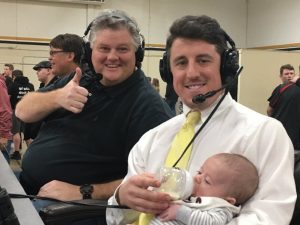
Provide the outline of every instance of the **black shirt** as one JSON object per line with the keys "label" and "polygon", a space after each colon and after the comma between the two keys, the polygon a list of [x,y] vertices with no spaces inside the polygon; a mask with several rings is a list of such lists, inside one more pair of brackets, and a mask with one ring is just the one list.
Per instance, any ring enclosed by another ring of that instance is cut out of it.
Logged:
{"label": "black shirt", "polygon": [[300,89],[297,85],[293,84],[288,86],[284,91],[280,92],[280,89],[284,88],[283,84],[278,86],[273,90],[272,94],[268,100],[270,103],[270,105],[273,109],[272,117],[278,120],[282,123],[286,130],[289,136],[292,141],[294,148],[300,150],[300,93]]}
{"label": "black shirt", "polygon": [[17,103],[21,100],[24,95],[31,91],[34,91],[34,86],[30,83],[28,78],[23,76],[19,76],[17,77],[16,77],[11,87],[9,92],[12,109],[15,109]]}
{"label": "black shirt", "polygon": [[[43,121],[37,121],[39,122],[31,123],[24,123],[24,140],[35,139],[39,131]],[[48,86],[54,83],[58,78],[57,76],[56,76],[51,79],[51,81],[46,85]],[[42,82],[40,85],[40,88],[45,87],[46,87]]]}
{"label": "black shirt", "polygon": [[[173,116],[169,108],[160,96],[151,86],[141,70],[138,70],[123,83],[110,87],[104,87],[99,81],[91,79],[81,79],[81,85],[87,88],[90,94],[87,102],[82,112],[77,115],[62,109],[51,114],[45,121],[37,137],[29,147],[23,158],[22,166],[21,181],[25,189],[28,194],[36,194],[41,186],[54,179],[78,185],[88,183],[101,183],[123,178],[127,172],[127,160],[129,152],[133,146],[145,132],[154,127],[167,120]],[[65,85],[71,77],[68,77],[56,83],[54,88]]]}
{"label": "black shirt", "polygon": [[174,109],[175,111],[175,106],[178,99],[178,96],[174,89],[173,84],[171,83],[167,83],[165,97],[165,99],[167,103],[173,111]]}
{"label": "black shirt", "polygon": [[11,77],[7,76],[5,78],[6,87],[7,85],[8,94],[11,95],[10,91],[11,93],[11,89],[13,84],[13,79]]}

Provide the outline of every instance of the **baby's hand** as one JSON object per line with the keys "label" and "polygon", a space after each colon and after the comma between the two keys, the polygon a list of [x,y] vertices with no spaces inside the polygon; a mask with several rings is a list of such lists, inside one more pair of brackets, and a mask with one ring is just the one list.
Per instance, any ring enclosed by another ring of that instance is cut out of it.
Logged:
{"label": "baby's hand", "polygon": [[178,210],[181,206],[177,204],[171,204],[166,210],[159,214],[159,217],[161,221],[166,222],[164,221],[174,220],[176,219],[176,215]]}

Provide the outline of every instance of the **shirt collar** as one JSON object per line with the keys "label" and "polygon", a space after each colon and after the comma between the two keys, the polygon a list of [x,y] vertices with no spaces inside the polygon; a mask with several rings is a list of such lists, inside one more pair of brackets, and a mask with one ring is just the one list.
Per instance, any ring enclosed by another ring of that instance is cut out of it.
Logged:
{"label": "shirt collar", "polygon": [[[209,107],[204,110],[200,110],[201,114],[201,121],[204,122],[208,117],[214,108],[222,97],[224,95],[220,95]],[[217,112],[223,111],[228,105],[232,100],[232,98],[230,94],[228,92],[227,94],[223,101],[217,110]],[[191,110],[188,106],[183,103],[183,113],[184,113],[186,117],[187,115]]]}

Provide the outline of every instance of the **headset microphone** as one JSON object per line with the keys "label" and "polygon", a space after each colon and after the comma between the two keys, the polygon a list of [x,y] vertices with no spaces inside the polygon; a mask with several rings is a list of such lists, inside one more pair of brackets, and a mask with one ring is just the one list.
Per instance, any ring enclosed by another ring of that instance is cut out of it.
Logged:
{"label": "headset microphone", "polygon": [[229,87],[234,84],[234,83],[241,72],[243,68],[243,66],[241,66],[237,71],[235,76],[231,81],[224,85],[219,89],[208,92],[205,94],[201,94],[193,97],[192,101],[194,102],[192,103],[198,104],[202,103],[208,98],[213,96],[218,92]]}
{"label": "headset microphone", "polygon": [[193,97],[192,102],[193,100],[193,103],[197,104],[202,103],[208,98],[213,96],[219,91],[223,90],[225,88],[224,86],[226,85],[222,86],[222,88],[220,88],[220,89],[208,92],[205,94],[201,94]]}

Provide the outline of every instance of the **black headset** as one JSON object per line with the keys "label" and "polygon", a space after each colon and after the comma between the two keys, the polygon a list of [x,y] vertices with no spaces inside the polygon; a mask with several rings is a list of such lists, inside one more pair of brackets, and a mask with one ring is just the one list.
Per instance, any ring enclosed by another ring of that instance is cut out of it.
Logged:
{"label": "black headset", "polygon": [[[226,84],[235,78],[239,68],[239,54],[235,46],[234,42],[225,31],[223,31],[225,38],[225,40],[229,43],[230,47],[223,52],[221,58],[221,65],[220,69],[222,84]],[[166,82],[167,83],[172,83],[173,81],[173,76],[171,71],[170,68],[168,56],[169,52],[164,52],[162,59],[160,59],[159,65],[159,69],[162,80]]]}
{"label": "black headset", "polygon": [[[90,44],[86,37],[90,31],[91,28],[95,20],[93,20],[88,26],[85,31],[84,34],[84,47],[85,59],[89,66],[92,67],[93,67],[91,60],[91,55],[92,51],[90,47]],[[142,62],[144,58],[145,48],[145,41],[144,36],[140,33],[139,33],[141,41],[140,40],[140,44],[137,49],[135,53],[136,64],[135,62],[135,64],[137,68],[141,68]],[[114,14],[112,14],[111,17],[123,19],[123,20],[131,22],[134,24],[136,23],[133,20],[128,17],[124,15]]]}

